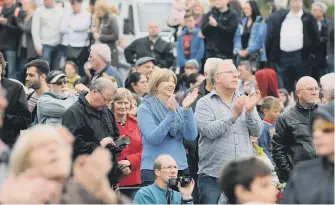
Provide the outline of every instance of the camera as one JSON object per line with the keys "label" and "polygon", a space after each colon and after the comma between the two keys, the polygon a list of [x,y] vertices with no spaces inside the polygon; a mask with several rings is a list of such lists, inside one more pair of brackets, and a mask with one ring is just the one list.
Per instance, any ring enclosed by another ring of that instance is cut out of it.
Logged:
{"label": "camera", "polygon": [[107,145],[106,148],[110,150],[114,155],[119,154],[126,146],[130,144],[130,137],[128,136],[124,136],[126,137],[123,137],[115,141],[115,145],[111,144]]}
{"label": "camera", "polygon": [[178,183],[180,183],[181,187],[185,187],[191,183],[192,182],[192,178],[188,175],[184,175],[186,176],[182,176],[177,178],[173,178],[169,179],[168,183],[168,187],[174,190],[176,190],[178,187]]}

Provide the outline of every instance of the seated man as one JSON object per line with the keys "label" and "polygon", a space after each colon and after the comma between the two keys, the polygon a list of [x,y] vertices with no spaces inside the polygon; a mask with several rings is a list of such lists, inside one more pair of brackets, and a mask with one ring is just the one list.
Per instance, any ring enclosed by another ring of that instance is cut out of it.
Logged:
{"label": "seated man", "polygon": [[[167,190],[169,190],[168,183],[170,178],[176,178],[178,173],[178,168],[175,160],[171,156],[167,155],[161,155],[157,157],[154,163],[154,170],[156,178],[155,183],[149,186],[144,187],[139,190],[136,195],[134,200],[134,204],[167,204]],[[193,199],[192,194],[194,187],[194,181],[193,181],[185,187],[181,187],[178,183],[179,192],[175,191],[172,191],[171,198],[171,204],[181,204],[181,203],[185,204],[192,203]]]}

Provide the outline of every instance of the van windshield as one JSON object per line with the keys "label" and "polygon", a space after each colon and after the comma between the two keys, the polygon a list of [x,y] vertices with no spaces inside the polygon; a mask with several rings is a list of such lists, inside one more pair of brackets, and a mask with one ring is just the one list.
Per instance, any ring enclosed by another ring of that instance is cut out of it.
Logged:
{"label": "van windshield", "polygon": [[158,23],[161,32],[170,32],[170,29],[167,24],[168,18],[169,15],[172,9],[172,4],[170,3],[156,2],[158,3],[138,3],[137,8],[138,6],[138,12],[139,26],[140,32],[147,32],[148,28],[148,24],[154,21]]}

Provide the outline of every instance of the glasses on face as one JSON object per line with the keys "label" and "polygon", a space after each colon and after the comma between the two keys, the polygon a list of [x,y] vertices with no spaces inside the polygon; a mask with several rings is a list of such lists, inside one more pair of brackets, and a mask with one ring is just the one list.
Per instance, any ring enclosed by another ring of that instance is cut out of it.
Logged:
{"label": "glasses on face", "polygon": [[63,85],[67,85],[68,83],[68,81],[67,80],[63,80],[55,83],[54,84],[59,86]]}
{"label": "glasses on face", "polygon": [[317,127],[313,126],[313,132],[314,132],[318,130],[322,131],[324,133],[333,133],[334,131],[334,124],[330,122],[326,122],[321,125],[322,126]]}
{"label": "glasses on face", "polygon": [[97,89],[98,92],[101,96],[106,104],[110,102],[111,102],[111,100],[107,98],[105,98],[105,96],[98,90]]}
{"label": "glasses on face", "polygon": [[239,76],[240,74],[240,72],[236,70],[232,70],[230,71],[226,71],[217,73],[216,75],[218,75],[224,73],[226,74]]}
{"label": "glasses on face", "polygon": [[165,169],[171,171],[173,169],[174,169],[178,170],[178,166],[174,165],[170,165],[172,166],[162,167],[159,169]]}
{"label": "glasses on face", "polygon": [[310,87],[303,89],[298,89],[301,90],[305,90],[309,92],[314,92],[312,91],[319,92],[321,91],[321,88],[317,87]]}

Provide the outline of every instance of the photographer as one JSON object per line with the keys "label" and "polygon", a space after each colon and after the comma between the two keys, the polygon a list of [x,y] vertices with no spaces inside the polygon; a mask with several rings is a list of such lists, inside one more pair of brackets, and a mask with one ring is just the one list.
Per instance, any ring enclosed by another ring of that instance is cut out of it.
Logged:
{"label": "photographer", "polygon": [[[193,202],[192,194],[194,186],[194,180],[187,180],[182,178],[178,178],[177,180],[179,192],[173,191],[171,186],[177,177],[178,171],[178,167],[176,162],[171,156],[167,155],[161,155],[157,157],[154,163],[154,167],[153,167],[156,178],[155,183],[151,185],[141,188],[137,193],[134,200],[134,204],[189,204]],[[170,200],[168,201],[169,196],[170,196]],[[188,181],[190,183],[184,183]]]}
{"label": "photographer", "polygon": [[[116,87],[110,80],[103,78],[99,78],[90,84],[90,92],[85,96],[80,96],[78,101],[69,108],[64,114],[62,118],[62,124],[68,128],[75,137],[73,157],[75,158],[82,154],[91,154],[94,150],[100,146],[105,147],[116,144],[115,143],[119,137],[119,133],[113,113],[108,108],[117,91]],[[116,172],[117,166],[115,166],[109,176],[110,183],[113,185],[117,184],[116,177]],[[114,164],[117,164],[116,155],[112,153]]]}

